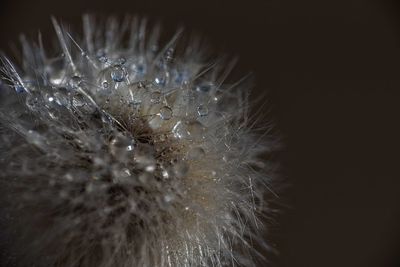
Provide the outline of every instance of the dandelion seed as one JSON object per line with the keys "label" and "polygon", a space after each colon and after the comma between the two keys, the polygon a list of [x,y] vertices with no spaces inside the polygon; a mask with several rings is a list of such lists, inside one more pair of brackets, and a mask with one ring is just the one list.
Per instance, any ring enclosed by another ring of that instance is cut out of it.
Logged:
{"label": "dandelion seed", "polygon": [[199,43],[193,42],[178,50],[180,31],[163,47],[158,42],[158,29],[146,29],[146,20],[133,19],[120,22],[113,18],[103,22],[95,22],[95,18],[84,16],[84,38],[75,37],[53,18],[53,22],[59,43],[58,56],[52,59],[46,58],[43,46],[23,41],[24,56],[21,71],[5,57],[1,60],[2,82],[0,92],[0,209],[11,216],[0,225],[11,241],[9,252],[20,266],[152,266],[156,267],[191,266],[254,266],[259,254],[252,244],[264,245],[260,220],[268,207],[264,204],[265,186],[272,181],[259,166],[271,166],[260,161],[259,154],[273,149],[249,128],[248,105],[242,80],[234,85],[224,84],[233,65],[222,62],[210,64],[201,55]]}

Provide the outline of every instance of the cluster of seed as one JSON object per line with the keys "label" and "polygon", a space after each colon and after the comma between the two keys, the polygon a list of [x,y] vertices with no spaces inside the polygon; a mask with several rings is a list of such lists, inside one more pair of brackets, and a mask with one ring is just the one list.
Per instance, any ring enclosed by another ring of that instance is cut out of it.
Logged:
{"label": "cluster of seed", "polygon": [[2,60],[3,83],[0,87],[0,175],[2,199],[0,203],[5,215],[4,225],[10,262],[46,266],[250,266],[254,264],[252,242],[261,241],[259,216],[266,208],[263,203],[264,185],[269,182],[261,170],[258,155],[266,149],[247,127],[246,83],[244,79],[230,85],[222,84],[231,70],[231,65],[205,63],[198,42],[190,42],[179,55],[176,44],[180,31],[162,48],[158,47],[158,27],[148,33],[145,20],[126,20],[121,23],[114,19],[106,21],[105,26],[95,25],[92,17],[84,16],[84,39],[78,42],[53,19],[62,53],[54,57],[48,56],[40,40],[33,45],[23,39],[23,61],[20,70],[4,56]]}

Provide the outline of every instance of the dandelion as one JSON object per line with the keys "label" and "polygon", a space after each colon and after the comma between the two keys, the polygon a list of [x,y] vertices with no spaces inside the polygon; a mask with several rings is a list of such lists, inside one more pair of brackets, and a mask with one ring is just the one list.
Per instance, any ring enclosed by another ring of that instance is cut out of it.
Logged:
{"label": "dandelion", "polygon": [[209,61],[198,41],[190,41],[182,48],[178,47],[181,29],[163,46],[158,46],[159,27],[148,29],[145,19],[128,18],[120,22],[114,17],[102,23],[89,16],[83,16],[83,38],[75,38],[53,18],[53,22],[60,49],[55,56],[44,49],[40,35],[37,44],[22,38],[22,60],[19,67],[6,57],[2,56],[2,82],[0,86],[0,206],[4,215],[0,223],[4,232],[8,261],[23,266],[137,266],[254,266],[262,256],[255,247],[268,247],[262,236],[264,229],[261,219],[268,209],[265,196],[272,180],[266,175],[269,164],[260,159],[261,154],[271,150],[273,141],[251,129],[253,116],[249,116],[248,91],[251,84],[247,78],[228,84],[226,80],[234,64],[221,59]]}

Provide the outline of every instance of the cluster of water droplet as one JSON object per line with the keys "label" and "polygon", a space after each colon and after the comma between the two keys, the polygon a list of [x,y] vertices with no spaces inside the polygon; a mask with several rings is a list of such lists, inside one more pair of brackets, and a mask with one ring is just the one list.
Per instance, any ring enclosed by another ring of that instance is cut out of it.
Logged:
{"label": "cluster of water droplet", "polygon": [[[116,31],[114,19],[105,31],[106,39],[95,39],[94,28],[85,17],[85,45],[81,46],[54,21],[63,55],[47,59],[43,49],[24,43],[24,72],[18,72],[13,64],[4,57],[2,71],[15,93],[1,87],[0,118],[2,133],[0,166],[4,171],[0,176],[10,197],[19,195],[19,205],[7,211],[15,221],[31,220],[32,227],[25,229],[21,235],[35,240],[43,224],[52,226],[42,243],[33,250],[38,255],[47,255],[49,250],[59,249],[48,261],[68,267],[75,261],[84,266],[220,266],[237,257],[230,254],[233,246],[227,240],[235,236],[241,236],[234,243],[245,243],[244,239],[252,236],[251,228],[243,224],[241,220],[253,220],[256,209],[255,200],[261,201],[262,190],[255,190],[252,186],[261,183],[262,175],[249,166],[254,157],[249,150],[253,141],[242,125],[243,108],[246,104],[237,85],[224,90],[221,82],[226,78],[222,66],[211,67],[189,55],[195,53],[196,44],[189,45],[182,57],[174,55],[176,36],[164,49],[155,49],[155,41],[150,37],[147,49],[142,22],[136,25],[128,47],[117,44],[124,33]],[[32,205],[36,213],[33,220],[28,213],[20,216],[20,210],[26,211]],[[73,247],[86,248],[79,251]]]}

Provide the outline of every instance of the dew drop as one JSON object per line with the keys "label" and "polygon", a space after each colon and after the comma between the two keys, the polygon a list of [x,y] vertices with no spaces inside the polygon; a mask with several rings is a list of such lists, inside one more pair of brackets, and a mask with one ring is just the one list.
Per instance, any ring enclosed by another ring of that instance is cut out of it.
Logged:
{"label": "dew drop", "polygon": [[27,133],[26,138],[28,142],[40,148],[43,148],[45,145],[45,138],[37,132],[32,130],[29,130]]}
{"label": "dew drop", "polygon": [[198,115],[204,117],[202,116],[207,116],[208,114],[208,107],[202,104],[197,107],[197,111]]}
{"label": "dew drop", "polygon": [[188,158],[192,160],[202,159],[200,158],[204,157],[205,153],[204,149],[200,147],[195,147],[191,149],[190,149],[188,153]]}
{"label": "dew drop", "polygon": [[168,120],[172,118],[172,112],[171,108],[167,106],[163,106],[160,110],[160,115],[161,119],[166,120]]}
{"label": "dew drop", "polygon": [[188,173],[189,169],[189,167],[187,163],[185,162],[179,162],[175,164],[174,163],[173,169],[174,173],[178,178],[182,178],[183,177]]}
{"label": "dew drop", "polygon": [[134,158],[135,162],[141,167],[145,169],[147,171],[151,172],[155,170],[156,161],[154,155],[154,148],[149,145],[143,144],[136,148]]}
{"label": "dew drop", "polygon": [[198,121],[192,121],[188,123],[187,124],[187,132],[189,136],[189,139],[196,140],[200,140],[204,138],[205,127]]}
{"label": "dew drop", "polygon": [[139,76],[139,77],[144,76],[144,75],[146,71],[146,66],[145,64],[137,63],[139,64],[135,64],[131,66],[131,70],[133,71],[134,75]]}
{"label": "dew drop", "polygon": [[54,99],[58,105],[65,106],[65,107],[69,107],[70,105],[70,97],[67,89],[63,87],[60,87],[54,94]]}
{"label": "dew drop", "polygon": [[206,83],[198,85],[195,87],[195,89],[197,92],[208,93],[210,92],[213,86],[213,84],[209,83]]}
{"label": "dew drop", "polygon": [[184,139],[188,137],[188,135],[187,128],[185,123],[181,121],[178,121],[174,126],[172,130],[172,134],[173,133],[175,138],[182,139]]}
{"label": "dew drop", "polygon": [[150,100],[152,104],[153,103],[156,104],[160,102],[161,96],[161,92],[157,91],[156,91],[152,93],[151,96]]}
{"label": "dew drop", "polygon": [[18,93],[24,93],[25,92],[25,88],[23,86],[19,85],[18,85],[16,86],[15,87],[15,91]]}
{"label": "dew drop", "polygon": [[109,88],[109,83],[106,81],[105,80],[102,84],[102,87],[105,89]]}
{"label": "dew drop", "polygon": [[139,181],[143,184],[146,184],[151,180],[152,176],[151,174],[147,172],[145,172],[141,173],[138,177]]}
{"label": "dew drop", "polygon": [[118,66],[114,66],[111,73],[111,78],[116,82],[122,82],[125,78],[125,72],[123,68],[121,66],[117,65]]}
{"label": "dew drop", "polygon": [[166,77],[156,77],[154,80],[156,84],[162,87],[164,87],[166,84]]}
{"label": "dew drop", "polygon": [[68,83],[71,88],[74,89],[78,88],[81,84],[82,82],[82,78],[78,76],[73,76],[69,81],[69,83]]}
{"label": "dew drop", "polygon": [[41,107],[44,103],[43,104],[43,100],[40,96],[39,93],[35,93],[35,92],[32,94],[27,96],[26,101],[26,106],[32,110],[36,110]]}
{"label": "dew drop", "polygon": [[172,202],[175,198],[176,197],[172,194],[168,194],[164,195],[164,201],[168,203]]}
{"label": "dew drop", "polygon": [[118,64],[121,64],[122,65],[126,63],[126,59],[123,57],[122,57],[117,60]]}
{"label": "dew drop", "polygon": [[131,155],[132,159],[133,157],[132,151],[134,150],[134,142],[132,139],[121,134],[119,134],[113,138],[110,142],[109,146],[110,152],[114,157],[122,162],[126,162],[129,161]]}
{"label": "dew drop", "polygon": [[99,50],[97,53],[97,58],[101,63],[105,63],[109,60],[108,59],[104,51],[103,50]]}

